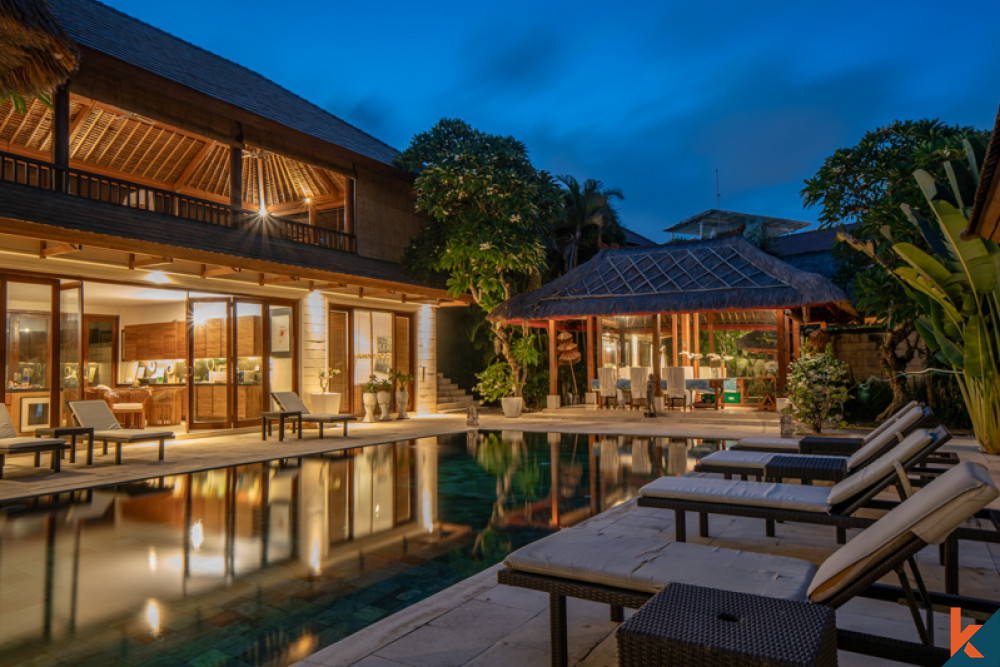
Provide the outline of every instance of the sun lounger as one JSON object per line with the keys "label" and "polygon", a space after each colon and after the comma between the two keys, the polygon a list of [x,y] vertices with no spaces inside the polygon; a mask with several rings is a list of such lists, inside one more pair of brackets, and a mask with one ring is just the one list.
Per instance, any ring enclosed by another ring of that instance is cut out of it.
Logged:
{"label": "sun lounger", "polygon": [[115,464],[121,464],[121,445],[127,444],[158,441],[158,460],[163,460],[165,452],[165,440],[175,438],[174,432],[168,431],[158,431],[150,429],[122,429],[107,403],[102,400],[84,400],[82,401],[70,401],[68,404],[76,422],[81,426],[94,428],[94,440],[103,442],[105,455],[109,443],[115,444]]}
{"label": "sun lounger", "polygon": [[732,449],[781,453],[821,454],[850,456],[864,446],[883,435],[885,431],[894,429],[901,419],[910,429],[925,423],[918,418],[930,419],[930,412],[914,401],[903,407],[863,437],[806,436],[801,438],[784,438],[765,436],[758,436],[740,439]]}
{"label": "sun lounger", "polygon": [[[621,620],[621,607],[640,607],[648,598],[672,582],[839,607],[857,595],[893,601],[903,598],[910,607],[922,643],[902,642],[851,631],[838,630],[839,648],[899,660],[943,663],[949,652],[934,648],[931,604],[956,607],[991,615],[999,606],[994,602],[927,592],[913,556],[927,545],[943,543],[958,526],[999,495],[984,467],[964,461],[903,502],[834,553],[818,568],[811,562],[793,558],[668,541],[662,533],[663,521],[644,507],[624,510],[614,522],[595,519],[587,524],[559,532],[528,545],[507,556],[498,575],[498,583],[549,592],[552,665],[563,665],[567,659],[566,596],[611,604],[613,620]],[[891,571],[898,575],[901,587],[879,586],[876,582]],[[903,568],[908,564],[920,594],[915,594]]]}
{"label": "sun lounger", "polygon": [[[695,471],[723,474],[727,480],[737,474],[744,479],[748,476],[776,481],[784,477],[800,479],[826,479],[838,481],[848,474],[854,473],[870,463],[899,443],[920,424],[925,424],[931,417],[930,408],[915,406],[898,418],[884,424],[879,428],[879,432],[848,457],[833,457],[810,454],[751,451],[736,449],[714,452],[701,459],[695,467]],[[958,458],[938,456],[937,461],[955,463]],[[782,474],[768,474],[772,466]],[[796,459],[801,465],[801,472],[796,474]],[[827,471],[835,474],[823,475]]]}
{"label": "sun lounger", "polygon": [[7,410],[5,405],[0,402],[0,480],[3,476],[3,469],[7,456],[18,454],[34,454],[35,458],[34,464],[36,468],[40,463],[40,453],[46,451],[51,452],[50,468],[55,472],[59,472],[61,468],[61,454],[67,447],[65,440],[57,438],[49,439],[42,439],[31,437],[19,437]]}
{"label": "sun lounger", "polygon": [[319,437],[323,439],[323,429],[325,423],[343,423],[343,436],[348,436],[348,423],[356,420],[356,416],[348,414],[311,413],[295,392],[272,392],[271,396],[282,411],[301,413],[301,421],[317,423],[319,427]]}

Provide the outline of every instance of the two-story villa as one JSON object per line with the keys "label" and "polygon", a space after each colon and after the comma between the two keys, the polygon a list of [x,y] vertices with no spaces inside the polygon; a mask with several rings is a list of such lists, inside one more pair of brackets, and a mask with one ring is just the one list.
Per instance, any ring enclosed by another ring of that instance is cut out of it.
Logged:
{"label": "two-story villa", "polygon": [[190,429],[247,426],[268,406],[270,390],[295,390],[306,396],[319,392],[323,369],[337,369],[325,390],[341,394],[341,412],[360,412],[362,386],[371,374],[384,378],[391,368],[414,374],[410,409],[433,413],[436,400],[436,308],[453,302],[443,290],[405,277],[398,263],[403,249],[422,221],[413,211],[412,179],[392,165],[395,149],[251,71],[92,0],[49,0],[50,9],[81,51],[80,68],[53,96],[51,107],[35,99],[22,114],[9,101],[0,106],[0,301],[6,324],[0,346],[0,392],[21,432],[66,419],[64,401],[110,389],[141,388],[148,423],[182,425]]}

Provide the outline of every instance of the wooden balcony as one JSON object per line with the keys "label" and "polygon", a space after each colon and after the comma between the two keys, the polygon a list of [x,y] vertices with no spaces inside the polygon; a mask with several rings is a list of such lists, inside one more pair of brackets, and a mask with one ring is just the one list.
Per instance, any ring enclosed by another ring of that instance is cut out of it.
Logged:
{"label": "wooden balcony", "polygon": [[[261,216],[251,213],[234,211],[226,205],[211,201],[72,168],[60,169],[53,163],[0,151],[0,183],[9,183],[34,189],[55,192],[94,202],[141,211],[146,211],[207,225],[254,233],[306,245],[352,253],[357,253],[356,235],[324,227],[310,225],[272,215]],[[343,218],[344,212],[341,208],[339,213]]]}

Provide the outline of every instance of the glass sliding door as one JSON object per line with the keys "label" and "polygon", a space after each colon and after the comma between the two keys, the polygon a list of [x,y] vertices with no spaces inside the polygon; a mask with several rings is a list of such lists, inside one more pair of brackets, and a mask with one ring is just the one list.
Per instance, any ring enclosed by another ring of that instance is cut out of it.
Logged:
{"label": "glass sliding door", "polygon": [[354,310],[353,362],[354,390],[354,412],[361,412],[361,398],[364,385],[372,375],[379,380],[387,380],[394,360],[393,351],[393,314],[389,312],[362,310]]}
{"label": "glass sliding door", "polygon": [[59,379],[60,399],[59,424],[65,426],[73,425],[73,419],[68,407],[68,401],[83,399],[82,389],[83,317],[83,284],[77,281],[64,281],[60,286],[59,299]]}
{"label": "glass sliding door", "polygon": [[329,337],[328,348],[329,352],[328,363],[329,367],[338,373],[331,376],[327,391],[341,395],[339,411],[344,412],[354,412],[354,405],[352,397],[351,359],[350,311],[332,310],[329,314]]}
{"label": "glass sliding door", "polygon": [[231,364],[235,367],[235,400],[236,412],[234,422],[236,426],[245,426],[258,423],[264,406],[265,373],[264,356],[264,330],[263,325],[266,308],[264,304],[257,302],[236,301],[234,305],[235,310],[234,357]]}
{"label": "glass sliding door", "polygon": [[[264,333],[267,338],[264,348],[268,351],[267,378],[268,392],[281,391],[293,391],[295,386],[294,377],[293,350],[292,342],[293,338],[293,309],[289,306],[281,306],[271,305],[267,308],[269,324]],[[265,395],[264,405],[270,405],[269,401]]]}
{"label": "glass sliding door", "polygon": [[230,298],[190,298],[188,302],[189,360],[189,429],[226,428],[231,424],[230,393],[232,368],[229,362],[231,357],[230,322]]}
{"label": "glass sliding door", "polygon": [[5,325],[2,361],[4,402],[17,432],[21,435],[30,435],[35,429],[58,423],[60,378],[56,342],[58,319],[53,317],[60,307],[57,281],[38,279],[5,278],[0,275],[0,289],[5,315]]}

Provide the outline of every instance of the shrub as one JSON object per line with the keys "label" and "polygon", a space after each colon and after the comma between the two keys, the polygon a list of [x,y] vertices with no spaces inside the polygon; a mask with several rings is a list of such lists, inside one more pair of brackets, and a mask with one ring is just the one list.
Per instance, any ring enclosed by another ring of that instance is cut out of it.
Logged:
{"label": "shrub", "polygon": [[790,410],[797,420],[809,425],[815,433],[820,433],[826,421],[837,427],[845,425],[843,417],[844,404],[849,397],[847,386],[847,365],[832,356],[829,345],[825,353],[809,355],[793,362],[789,368],[787,387],[793,406]]}
{"label": "shrub", "polygon": [[479,379],[476,389],[488,402],[496,402],[505,397],[515,395],[516,384],[510,365],[505,362],[496,362],[475,376]]}

